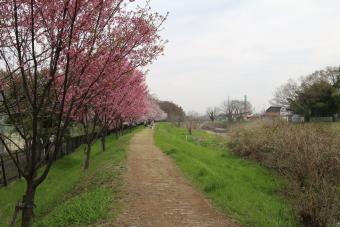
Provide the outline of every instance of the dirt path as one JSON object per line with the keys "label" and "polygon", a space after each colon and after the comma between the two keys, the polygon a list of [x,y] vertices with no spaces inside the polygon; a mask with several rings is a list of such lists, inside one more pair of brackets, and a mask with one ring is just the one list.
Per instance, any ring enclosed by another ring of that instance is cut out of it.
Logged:
{"label": "dirt path", "polygon": [[186,179],[182,176],[172,160],[159,150],[153,143],[153,131],[150,129],[146,129],[134,136],[129,147],[127,164],[128,169],[124,179],[123,211],[119,217],[116,226],[139,227],[168,227],[193,226],[197,227],[218,226],[237,226],[228,219],[214,209],[201,193],[192,187]]}

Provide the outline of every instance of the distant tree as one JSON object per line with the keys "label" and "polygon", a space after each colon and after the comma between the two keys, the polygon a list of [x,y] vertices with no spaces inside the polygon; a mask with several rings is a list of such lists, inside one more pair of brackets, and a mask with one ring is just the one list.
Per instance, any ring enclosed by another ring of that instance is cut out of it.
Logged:
{"label": "distant tree", "polygon": [[232,122],[233,120],[233,112],[229,98],[228,99],[228,100],[223,101],[221,104],[220,109],[225,115],[229,122]]}
{"label": "distant tree", "polygon": [[159,101],[156,99],[155,95],[150,95],[148,98],[148,110],[143,117],[144,120],[149,121],[162,121],[166,119],[167,117],[167,113],[160,108]]}
{"label": "distant tree", "polygon": [[178,105],[172,102],[168,101],[160,101],[159,104],[160,108],[167,114],[167,119],[165,120],[172,122],[177,123],[178,126],[181,125],[179,124],[185,120],[185,114],[182,108]]}
{"label": "distant tree", "polygon": [[239,100],[232,100],[231,103],[231,108],[233,112],[233,118],[239,120],[241,119],[243,115],[246,111],[244,109],[244,105],[245,105],[243,101]]}
{"label": "distant tree", "polygon": [[340,108],[340,94],[337,88],[331,85],[328,81],[324,80],[319,80],[321,81],[317,81],[310,85],[303,84],[300,89],[297,93],[297,97],[290,102],[290,107],[294,112],[305,116],[306,121],[310,121],[310,117],[325,117],[332,116],[334,120],[334,117],[338,112]]}
{"label": "distant tree", "polygon": [[327,82],[333,86],[337,88],[340,88],[340,68],[338,67],[328,67],[322,70],[318,70],[309,75],[302,77],[301,81],[301,85],[305,85],[304,86],[315,84],[314,83],[322,80]]}
{"label": "distant tree", "polygon": [[222,102],[221,106],[220,108],[224,115],[225,114],[227,118],[231,123],[234,119],[240,120],[246,115],[252,112],[252,106],[250,102],[249,101],[239,100],[228,100],[230,99],[227,100]]}
{"label": "distant tree", "polygon": [[214,122],[219,111],[220,110],[216,107],[208,107],[206,111],[207,115],[212,122]]}
{"label": "distant tree", "polygon": [[270,101],[272,105],[276,106],[280,106],[289,107],[291,101],[295,99],[296,95],[297,90],[298,92],[299,87],[298,83],[292,79],[289,79],[286,83],[277,88],[274,94],[274,98]]}
{"label": "distant tree", "polygon": [[192,131],[199,128],[200,124],[202,119],[197,112],[193,111],[190,111],[186,116],[185,123],[185,127],[187,128],[189,135],[192,135]]}
{"label": "distant tree", "polygon": [[300,83],[290,80],[276,90],[272,103],[278,105],[288,107],[295,113],[303,115],[308,123],[311,117],[325,117],[332,116],[334,121],[336,113],[339,113],[340,107],[340,75],[338,67],[328,67],[325,69],[316,71],[311,74],[301,78]]}

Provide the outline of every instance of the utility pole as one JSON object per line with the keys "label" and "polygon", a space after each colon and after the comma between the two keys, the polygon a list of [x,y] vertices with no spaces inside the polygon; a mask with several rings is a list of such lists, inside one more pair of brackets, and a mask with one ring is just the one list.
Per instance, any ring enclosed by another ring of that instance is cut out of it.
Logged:
{"label": "utility pole", "polygon": [[339,66],[339,70],[338,71],[337,78],[336,81],[337,79],[336,84],[338,91],[340,88],[340,64]]}
{"label": "utility pole", "polygon": [[232,118],[229,116],[231,111],[230,107],[231,109],[230,104],[230,99],[228,95],[227,108],[226,114],[227,116],[227,120],[230,120]]}
{"label": "utility pole", "polygon": [[244,113],[246,117],[248,111],[247,110],[247,95],[245,95],[244,98]]}

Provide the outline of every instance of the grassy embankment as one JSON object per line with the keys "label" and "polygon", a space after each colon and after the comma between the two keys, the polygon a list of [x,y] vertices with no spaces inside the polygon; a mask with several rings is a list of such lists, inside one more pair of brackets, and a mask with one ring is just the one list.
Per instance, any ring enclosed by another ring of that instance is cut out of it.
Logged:
{"label": "grassy embankment", "polygon": [[174,159],[183,173],[187,177],[212,200],[214,205],[230,216],[245,226],[283,226],[287,227],[292,226],[296,226],[296,221],[290,207],[279,194],[280,189],[284,182],[276,177],[268,170],[250,161],[243,160],[233,155],[228,151],[227,146],[226,138],[220,138],[202,131],[196,131],[192,137],[187,137],[187,133],[185,129],[175,127],[169,124],[158,124],[156,128],[155,139],[157,146]]}
{"label": "grassy embankment", "polygon": [[[47,179],[38,188],[36,196],[36,206],[33,226],[82,226],[97,222],[106,219],[114,219],[115,213],[118,212],[115,195],[119,192],[121,173],[124,166],[124,162],[126,155],[126,148],[133,133],[122,136],[117,141],[113,135],[107,137],[107,150],[102,153],[99,141],[93,145],[91,157],[90,168],[87,172],[82,172],[83,154],[83,146],[79,147],[76,152],[57,161],[52,168]],[[13,214],[14,206],[16,202],[20,200],[24,192],[25,182],[21,180],[10,185],[6,188],[0,188],[0,226],[7,226]]]}

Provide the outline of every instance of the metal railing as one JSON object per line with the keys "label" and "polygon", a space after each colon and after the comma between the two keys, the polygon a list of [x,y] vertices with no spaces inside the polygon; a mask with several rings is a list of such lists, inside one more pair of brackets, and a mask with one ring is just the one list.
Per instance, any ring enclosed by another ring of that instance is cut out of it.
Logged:
{"label": "metal railing", "polygon": [[[7,186],[11,182],[21,178],[21,175],[18,169],[14,163],[11,157],[5,151],[0,149],[0,187]],[[62,144],[57,152],[55,160],[59,159],[68,154],[72,153],[77,150],[78,147],[86,142],[86,135],[80,135],[82,136],[73,137],[65,140]],[[26,163],[26,155],[21,151],[13,151],[14,156],[21,167],[25,167]],[[130,125],[132,126],[123,125],[123,132],[131,132],[133,128],[137,127],[141,124]],[[40,157],[46,161],[51,159],[53,157],[49,157],[49,154]],[[115,129],[107,131],[107,136],[111,134],[119,132]]]}
{"label": "metal railing", "polygon": [[[20,172],[10,156],[4,151],[0,153],[0,186],[7,186],[11,182],[21,178]],[[64,142],[62,144],[57,152],[55,161],[56,160],[75,151],[79,146],[85,142],[85,135],[79,136],[68,139]],[[25,167],[26,163],[26,154],[22,151],[12,151],[12,153],[15,158],[17,162],[21,167]],[[50,160],[49,154],[43,155],[42,159],[46,160]]]}

